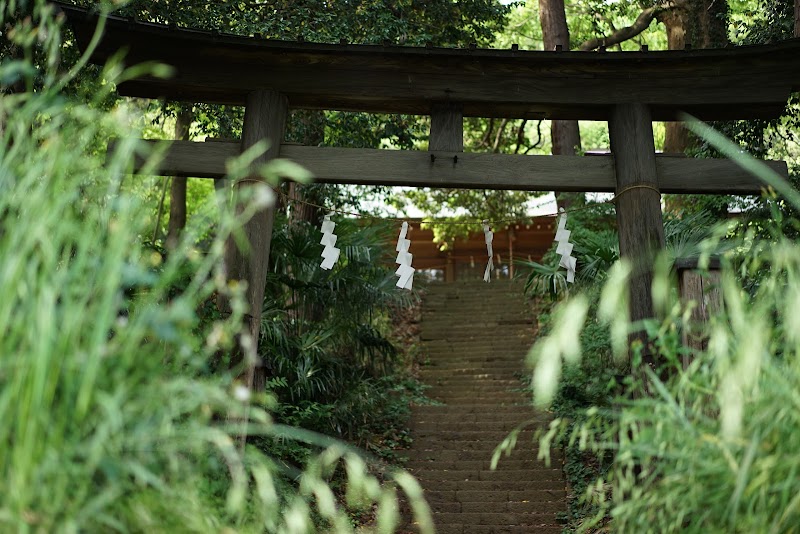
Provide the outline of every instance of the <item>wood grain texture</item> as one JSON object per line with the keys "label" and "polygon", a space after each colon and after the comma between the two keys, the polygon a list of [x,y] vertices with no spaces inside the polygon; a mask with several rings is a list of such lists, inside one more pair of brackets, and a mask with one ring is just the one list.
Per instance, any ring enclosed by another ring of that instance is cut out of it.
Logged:
{"label": "wood grain texture", "polygon": [[[225,265],[229,279],[247,282],[246,295],[249,307],[249,312],[247,328],[251,337],[257,348],[259,336],[263,303],[274,218],[274,206],[257,211],[244,225],[243,232],[247,245],[246,249],[240,249],[235,240],[231,237],[226,245]],[[248,97],[240,150],[244,151],[262,140],[267,140],[271,147],[254,163],[261,164],[278,157],[280,151],[280,143],[283,139],[288,108],[288,103],[285,96],[272,91],[259,90],[254,92]],[[266,376],[264,367],[248,366],[246,378],[247,385],[258,391],[264,390]],[[244,199],[249,198],[248,190],[262,185],[248,181],[239,182],[236,186]],[[251,179],[260,180],[255,174]],[[208,143],[211,147],[217,143]]]}
{"label": "wood grain texture", "polygon": [[[800,39],[772,45],[715,50],[602,53],[501,50],[449,49],[294,43],[207,33],[110,18],[100,46],[91,58],[96,63],[103,63],[123,48],[129,65],[153,60],[173,66],[176,74],[168,80],[144,77],[118,86],[123,95],[213,103],[242,104],[253,89],[266,88],[286,94],[293,108],[352,110],[356,111],[428,114],[434,102],[462,101],[465,116],[607,120],[614,105],[632,100],[649,104],[655,120],[675,120],[681,110],[705,120],[779,117],[792,89],[800,89]],[[61,5],[82,48],[88,45],[97,21],[82,9]]]}
{"label": "wood grain texture", "polygon": [[[435,165],[437,156],[436,152],[459,153],[463,152],[463,106],[459,103],[444,102],[434,104],[431,109],[431,124],[429,146],[429,151],[434,159],[430,162],[431,166]],[[454,282],[456,273],[455,265],[450,254],[448,254],[444,266],[444,276],[446,282]],[[452,162],[452,170],[456,170],[458,155],[446,156],[439,154],[438,158],[444,158],[445,168]],[[420,264],[415,263],[418,269]]]}
{"label": "wood grain texture", "polygon": [[[312,171],[318,182],[340,184],[414,186],[510,190],[614,192],[616,186],[613,156],[561,156],[515,155],[434,151],[435,161],[431,163],[430,152],[363,149],[352,149],[282,145],[279,156],[293,160]],[[762,186],[757,179],[729,160],[680,158],[665,156],[655,158],[659,185],[663,193],[759,194]],[[218,178],[226,176],[226,161],[239,155],[241,148],[239,142],[167,142],[170,146],[160,167],[164,175]],[[788,177],[787,164],[781,160],[766,163],[781,176]],[[452,160],[458,155],[458,164]]]}
{"label": "wood grain texture", "polygon": [[[678,269],[680,298],[684,304],[694,303],[691,314],[689,323],[685,325],[682,333],[683,345],[697,352],[706,350],[708,342],[704,329],[711,316],[722,309],[721,274],[719,270],[711,270],[705,273],[694,269]],[[693,358],[693,354],[684,354],[683,359],[684,370],[688,367]]]}
{"label": "wood grain texture", "polygon": [[447,103],[435,103],[431,109],[431,121],[429,145],[429,151],[433,151],[437,150],[455,152],[463,152],[463,105],[459,103]]}
{"label": "wood grain texture", "polygon": [[[630,319],[634,322],[653,317],[654,313],[651,289],[653,257],[664,246],[665,241],[654,144],[651,117],[648,107],[640,102],[615,106],[609,126],[610,144],[615,158],[617,194],[626,191],[616,199],[616,212],[621,256],[631,261],[634,267],[629,286]],[[643,352],[644,363],[653,364],[652,352],[646,348]],[[637,334],[636,339],[646,342],[646,336]],[[630,188],[637,185],[645,185],[651,188]]]}

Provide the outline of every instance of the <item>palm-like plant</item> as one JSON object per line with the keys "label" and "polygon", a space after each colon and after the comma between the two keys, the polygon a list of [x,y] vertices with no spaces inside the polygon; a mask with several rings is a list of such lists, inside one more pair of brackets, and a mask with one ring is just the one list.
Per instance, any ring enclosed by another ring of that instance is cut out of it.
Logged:
{"label": "palm-like plant", "polygon": [[380,226],[362,226],[351,220],[338,220],[336,230],[342,255],[336,267],[331,272],[320,269],[319,229],[307,223],[278,220],[273,239],[272,268],[268,277],[262,324],[261,357],[272,368],[271,388],[286,409],[296,416],[298,406],[315,406],[327,416],[320,419],[305,410],[304,420],[295,421],[318,430],[357,440],[369,418],[378,416],[365,388],[376,387],[380,377],[393,372],[399,352],[379,326],[388,306],[409,304],[415,295],[397,289],[390,265],[387,228]]}
{"label": "palm-like plant", "polygon": [[[610,228],[594,230],[577,227],[572,234],[575,246],[573,252],[577,259],[578,267],[576,279],[577,283],[594,283],[604,280],[608,271],[620,258],[618,231]],[[701,251],[700,245],[712,235],[718,222],[712,214],[704,212],[697,212],[680,218],[674,217],[665,220],[664,227],[667,254],[674,260],[680,258],[697,258]],[[554,299],[566,294],[568,287],[565,276],[565,271],[558,266],[558,257],[553,251],[546,253],[543,264],[530,261],[521,261],[517,263],[528,270],[524,291],[529,294],[548,294]],[[726,241],[719,241],[714,253],[719,254],[728,248]]]}

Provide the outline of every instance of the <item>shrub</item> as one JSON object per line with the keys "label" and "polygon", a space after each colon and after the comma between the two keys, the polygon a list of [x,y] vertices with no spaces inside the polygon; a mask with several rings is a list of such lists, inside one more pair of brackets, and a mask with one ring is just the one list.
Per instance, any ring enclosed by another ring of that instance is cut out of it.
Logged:
{"label": "shrub", "polygon": [[[800,385],[800,332],[796,307],[800,299],[800,245],[782,235],[776,223],[768,240],[759,239],[754,229],[730,241],[734,245],[723,256],[721,291],[724,305],[703,330],[709,344],[706,350],[694,351],[691,363],[685,370],[680,361],[690,350],[681,345],[681,332],[695,303],[679,302],[667,257],[661,260],[652,286],[658,317],[635,326],[627,321],[626,291],[630,268],[623,262],[613,268],[605,284],[599,310],[600,319],[610,326],[611,344],[618,356],[627,355],[627,335],[635,329],[645,328],[658,353],[659,368],[643,370],[634,349],[633,369],[642,370],[628,380],[628,389],[609,406],[595,406],[584,411],[585,422],[570,428],[558,421],[542,439],[544,448],[561,436],[588,453],[614,458],[607,473],[598,477],[587,489],[586,498],[598,506],[598,514],[581,525],[585,530],[610,517],[614,530],[622,532],[793,532],[800,522],[800,477],[800,456],[795,445],[800,438],[800,421],[797,390]],[[552,400],[562,361],[580,360],[581,350],[567,334],[582,330],[586,300],[580,296],[567,304],[551,335],[540,340],[531,352],[536,368],[534,382],[544,386],[535,392],[538,403],[547,404]],[[797,204],[798,194],[772,176],[758,174],[782,192],[791,204]],[[762,169],[708,131],[709,139],[758,172]],[[730,229],[725,225],[702,244],[702,251],[714,250]]]}
{"label": "shrub", "polygon": [[[348,503],[359,507],[379,502],[379,527],[390,532],[398,520],[394,486],[381,487],[365,470],[363,460],[346,447],[309,433],[272,424],[269,415],[252,403],[231,374],[208,374],[208,364],[216,353],[230,348],[245,311],[241,297],[228,287],[219,268],[225,238],[268,196],[256,195],[242,214],[222,213],[209,251],[202,255],[192,247],[197,233],[190,230],[177,252],[166,258],[141,244],[146,222],[138,199],[125,192],[126,172],[140,147],[133,141],[122,141],[107,162],[102,145],[109,136],[130,136],[118,112],[106,112],[93,105],[103,98],[121,70],[109,66],[90,103],[68,99],[61,90],[78,71],[76,66],[65,78],[47,58],[61,47],[60,30],[48,3],[30,4],[29,19],[18,16],[16,3],[0,3],[0,25],[17,25],[7,34],[21,50],[35,47],[36,53],[19,56],[46,58],[35,65],[23,59],[0,64],[0,80],[9,86],[22,79],[29,91],[2,95],[0,108],[0,317],[0,531],[76,532],[88,531],[309,532],[315,521],[341,531],[352,530],[325,480],[342,456],[346,467]],[[324,449],[292,485],[283,484],[274,460],[251,447],[242,448],[238,437],[245,432],[315,443]],[[230,319],[201,324],[197,312],[215,292],[230,293],[234,311]],[[410,476],[399,473],[393,479],[410,494],[423,523],[430,529],[418,488]]]}

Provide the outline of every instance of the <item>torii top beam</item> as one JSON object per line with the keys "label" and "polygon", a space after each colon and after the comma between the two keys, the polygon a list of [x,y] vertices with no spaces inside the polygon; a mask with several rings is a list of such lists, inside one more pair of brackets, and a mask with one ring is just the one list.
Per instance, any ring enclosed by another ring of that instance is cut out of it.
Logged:
{"label": "torii top beam", "polygon": [[[103,40],[91,60],[101,64],[122,48],[128,65],[155,60],[175,67],[175,76],[167,80],[147,77],[119,85],[122,95],[208,103],[243,104],[247,94],[256,89],[270,89],[286,94],[293,108],[350,110],[354,111],[429,114],[433,103],[452,101],[462,103],[465,116],[606,120],[615,103],[638,102],[649,105],[654,120],[676,120],[682,110],[705,120],[775,118],[781,114],[791,91],[800,90],[800,38],[775,44],[707,50],[637,52],[575,52],[424,48],[392,46],[319,44],[278,41],[177,28],[109,16]],[[60,5],[83,48],[96,28],[97,16],[75,6]]]}

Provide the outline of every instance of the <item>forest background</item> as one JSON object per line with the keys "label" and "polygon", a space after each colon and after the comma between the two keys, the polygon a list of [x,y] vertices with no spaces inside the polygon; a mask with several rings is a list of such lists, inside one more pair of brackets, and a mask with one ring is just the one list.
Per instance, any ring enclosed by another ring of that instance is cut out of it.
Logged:
{"label": "forest background", "polygon": [[[243,407],[234,369],[224,357],[244,309],[224,317],[213,304],[215,294],[237,292],[220,281],[216,265],[225,239],[240,221],[220,207],[212,181],[180,178],[123,179],[136,147],[129,146],[106,162],[105,142],[135,132],[152,139],[239,138],[243,116],[242,108],[122,99],[114,92],[115,82],[129,74],[118,67],[84,66],[72,40],[47,2],[2,2],[3,169],[2,226],[3,287],[0,416],[15,423],[0,432],[3,481],[25,491],[7,492],[0,504],[0,524],[15,530],[138,530],[175,525],[208,532],[225,526],[247,532],[327,523],[343,531],[372,516],[371,503],[379,503],[378,521],[387,532],[398,522],[393,488],[403,489],[418,503],[416,487],[400,474],[378,473],[389,489],[380,490],[361,459],[325,436],[348,440],[392,462],[396,447],[409,443],[405,420],[410,402],[425,402],[423,390],[410,372],[422,358],[390,326],[417,298],[394,291],[384,229],[342,220],[337,228],[345,257],[333,274],[319,270],[318,224],[323,211],[311,205],[284,203],[278,213],[259,347],[265,386],[250,407],[255,435],[244,454],[234,444]],[[701,48],[773,42],[799,34],[800,8],[789,1],[564,2],[384,1],[135,1],[105,4],[121,15],[178,26],[289,40],[464,47],[471,46],[534,49],[624,50]],[[454,219],[526,219],[534,193],[342,188],[289,181],[280,186],[288,199],[378,215],[413,205],[428,217],[451,212]],[[672,245],[697,249],[735,209],[743,214],[724,237],[732,239],[755,236],[776,241],[797,236],[796,207],[777,198],[667,196],[665,210]],[[293,110],[285,140],[322,146],[425,149],[429,124],[427,117]],[[472,118],[465,121],[465,150],[510,153],[582,153],[609,149],[606,124]],[[606,385],[629,364],[615,364],[609,328],[600,321],[583,330],[583,366],[573,367],[555,396],[557,409],[579,429],[588,406],[613,406],[617,392]],[[600,307],[601,283],[609,276],[624,288],[612,269],[619,256],[611,213],[600,206],[574,222],[590,309]],[[788,160],[794,180],[799,159],[796,97],[779,120],[724,123],[715,126],[753,155]],[[719,147],[675,124],[656,125],[656,147],[697,157],[719,156]],[[596,463],[569,439],[569,428],[562,437],[569,450],[574,488],[587,487],[612,466],[605,450]],[[564,284],[547,259],[531,267],[528,288],[533,296],[565,297]],[[605,522],[614,504],[577,493],[567,519],[577,526],[590,517]],[[753,259],[750,273],[737,279],[751,291],[766,286]],[[452,226],[432,224],[444,248],[456,237]],[[562,195],[561,206],[593,202],[582,195]],[[344,514],[332,502],[343,502],[366,512]],[[542,327],[558,330],[545,313]],[[425,526],[425,507],[417,503],[417,513]],[[13,356],[30,353],[24,366]],[[332,467],[345,455],[345,469]],[[73,2],[96,9],[98,2]]]}

